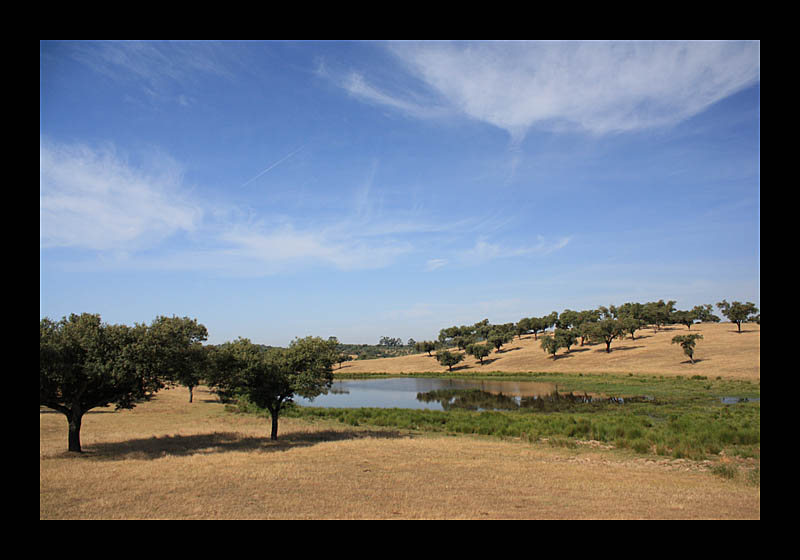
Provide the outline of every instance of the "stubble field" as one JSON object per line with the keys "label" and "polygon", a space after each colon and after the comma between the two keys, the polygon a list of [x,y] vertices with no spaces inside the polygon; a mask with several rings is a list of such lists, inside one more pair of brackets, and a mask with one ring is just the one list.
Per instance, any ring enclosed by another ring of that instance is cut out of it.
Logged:
{"label": "stubble field", "polygon": [[[569,449],[537,443],[466,435],[423,434],[415,431],[346,426],[336,422],[281,418],[279,441],[268,440],[268,421],[262,417],[229,413],[205,387],[195,391],[195,403],[189,403],[187,389],[166,390],[130,411],[97,410],[86,415],[82,431],[83,455],[66,452],[67,425],[63,416],[40,408],[40,519],[760,519],[760,487],[740,480],[715,475],[709,462],[641,455],[584,442]],[[668,341],[682,330],[643,333],[635,340],[620,341],[608,355],[596,345],[554,361],[538,348],[538,341],[516,340],[485,371],[547,371],[543,365],[585,372],[614,371],[638,374],[722,376],[759,382],[760,328],[746,324],[739,335],[731,324],[693,326],[706,337],[698,343],[695,365],[688,364],[679,347]],[[425,356],[398,357],[398,371],[408,372],[413,359],[429,366],[421,371],[443,371],[433,358]],[[371,371],[390,370],[385,360],[345,364],[342,373],[372,362]],[[464,374],[477,372],[471,363],[465,363]],[[648,347],[662,358],[645,355]],[[531,361],[524,365],[526,351]]]}

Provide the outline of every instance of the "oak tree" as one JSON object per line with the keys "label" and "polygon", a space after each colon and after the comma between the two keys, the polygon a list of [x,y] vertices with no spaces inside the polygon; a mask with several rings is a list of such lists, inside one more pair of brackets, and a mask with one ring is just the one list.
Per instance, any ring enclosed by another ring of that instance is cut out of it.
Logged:
{"label": "oak tree", "polygon": [[688,334],[686,335],[678,335],[672,338],[672,344],[680,344],[683,349],[685,354],[689,357],[691,363],[694,365],[693,354],[696,343],[696,341],[703,338],[702,334]]}
{"label": "oak tree", "polygon": [[206,328],[188,319],[189,329],[175,328],[176,322],[157,319],[149,326],[138,324],[133,326],[105,324],[97,314],[84,313],[80,315],[73,314],[58,321],[45,318],[40,321],[40,404],[64,414],[68,422],[68,451],[81,452],[80,434],[83,416],[91,409],[115,405],[116,409],[133,409],[141,400],[147,400],[171,381],[180,379],[186,365],[177,361],[184,358],[183,350],[192,348],[196,341],[188,332],[203,333]]}

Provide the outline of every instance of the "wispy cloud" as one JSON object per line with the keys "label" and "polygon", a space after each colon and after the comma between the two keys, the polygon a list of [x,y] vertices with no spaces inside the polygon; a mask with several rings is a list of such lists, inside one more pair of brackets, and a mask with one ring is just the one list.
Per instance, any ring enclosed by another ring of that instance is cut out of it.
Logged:
{"label": "wispy cloud", "polygon": [[220,241],[227,243],[228,247],[218,251],[218,257],[241,262],[240,273],[273,273],[286,272],[301,266],[313,266],[332,267],[342,270],[360,270],[386,267],[398,257],[411,249],[408,243],[387,241],[381,242],[371,242],[353,235],[343,235],[321,230],[296,230],[290,226],[274,229],[249,228],[238,226],[220,236]]}
{"label": "wispy cloud", "polygon": [[[191,190],[184,184],[182,168],[174,160],[163,154],[146,154],[137,165],[110,145],[101,147],[55,143],[42,138],[40,142],[40,248],[47,249],[69,247],[95,251],[105,255],[98,262],[111,266],[214,271],[227,274],[252,276],[290,272],[301,267],[318,266],[349,270],[378,268],[390,265],[397,257],[413,249],[389,223],[383,231],[369,229],[374,219],[381,219],[369,212],[369,181],[354,198],[358,202],[356,215],[341,217],[327,224],[322,220],[299,228],[289,219],[263,215],[254,219],[250,214],[233,209],[226,213],[192,196]],[[178,232],[192,233],[184,248],[178,251],[168,249],[161,244]],[[125,258],[107,258],[114,254]]]}
{"label": "wispy cloud", "polygon": [[392,43],[387,46],[415,80],[423,82],[429,91],[426,103],[419,98],[427,92],[416,90],[413,97],[406,92],[373,85],[365,72],[350,74],[339,82],[347,91],[370,103],[378,103],[420,118],[456,112],[506,130],[517,145],[532,127],[581,130],[596,134],[602,134],[671,125],[700,112],[712,104],[757,81],[760,74],[759,42],[698,41],[640,42],[486,42],[423,42]]}
{"label": "wispy cloud", "polygon": [[553,240],[547,240],[541,235],[537,237],[537,243],[532,245],[520,246],[509,246],[490,242],[485,238],[479,238],[473,247],[460,253],[460,258],[463,262],[470,263],[484,263],[491,260],[536,255],[546,255],[559,250],[567,246],[570,240],[570,237],[563,237]]}
{"label": "wispy cloud", "polygon": [[98,250],[131,250],[160,241],[179,231],[194,231],[200,223],[203,213],[202,209],[188,197],[183,187],[181,167],[173,160],[162,154],[153,154],[146,167],[138,167],[131,164],[111,147],[95,148],[84,145],[59,144],[42,140],[40,144],[40,244],[41,248],[76,247]]}
{"label": "wispy cloud", "polygon": [[[424,270],[431,271],[455,264],[468,266],[496,259],[546,254],[566,246],[568,238],[547,240],[541,236],[536,243],[509,247],[489,240],[488,236],[503,228],[497,216],[469,217],[452,220],[438,219],[411,202],[406,209],[380,203],[385,194],[376,180],[378,161],[371,163],[362,182],[351,189],[350,204],[344,203],[331,211],[302,221],[279,214],[254,214],[234,208],[227,211],[193,196],[192,189],[184,184],[182,167],[168,155],[153,153],[132,157],[118,152],[112,145],[99,147],[55,143],[42,138],[40,142],[40,246],[43,250],[64,247],[92,250],[98,254],[95,266],[179,270],[204,270],[219,274],[249,277],[287,273],[317,267],[341,270],[364,270],[394,266],[401,257],[412,255],[424,262]],[[165,243],[179,232],[188,234],[180,250]],[[454,251],[453,244],[479,236],[472,248]],[[342,213],[340,208],[349,206],[350,211]]]}
{"label": "wispy cloud", "polygon": [[234,75],[232,67],[236,65],[235,58],[230,56],[230,49],[223,48],[225,43],[206,41],[66,41],[59,43],[59,47],[67,51],[75,60],[116,81],[134,85],[137,91],[145,94],[152,99],[170,99],[184,106],[190,104],[194,98],[181,90],[186,87],[197,83],[197,79],[202,76],[214,76],[230,78]]}
{"label": "wispy cloud", "polygon": [[368,83],[362,74],[356,72],[352,72],[342,79],[340,85],[352,95],[366,102],[375,104],[388,106],[414,117],[421,118],[429,118],[440,117],[453,113],[447,107],[425,100],[405,99],[396,94],[384,91]]}
{"label": "wispy cloud", "polygon": [[427,260],[425,269],[428,271],[432,271],[440,268],[448,264],[448,259],[436,258],[438,259],[431,259]]}

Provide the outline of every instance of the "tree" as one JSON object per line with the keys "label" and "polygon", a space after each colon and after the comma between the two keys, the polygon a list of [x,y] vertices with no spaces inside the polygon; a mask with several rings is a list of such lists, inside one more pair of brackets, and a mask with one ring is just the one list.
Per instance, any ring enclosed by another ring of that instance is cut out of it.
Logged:
{"label": "tree", "polygon": [[523,334],[527,334],[531,329],[531,318],[521,318],[517,323],[515,329],[516,333],[521,340]]}
{"label": "tree", "polygon": [[[757,314],[759,310],[753,303],[749,302],[743,303],[736,301],[729,303],[724,299],[717,304],[723,314],[731,321],[736,323],[738,327],[738,332],[741,333],[741,323],[750,321],[755,319],[755,317],[750,317]],[[760,321],[760,315],[757,320]]]}
{"label": "tree", "polygon": [[686,335],[678,335],[672,338],[672,344],[680,344],[683,349],[685,354],[689,357],[691,363],[694,364],[693,355],[695,345],[697,340],[704,337],[700,334],[688,334]]}
{"label": "tree", "polygon": [[505,344],[511,342],[513,339],[514,334],[513,331],[507,330],[502,330],[498,328],[490,332],[487,339],[490,345],[495,347],[497,352],[499,352],[501,347]]}
{"label": "tree", "polygon": [[482,359],[489,355],[491,351],[490,347],[485,344],[480,344],[474,343],[469,345],[466,349],[467,354],[471,355],[479,360],[482,365],[483,363]]}
{"label": "tree", "polygon": [[436,343],[433,341],[422,341],[416,343],[415,347],[418,352],[427,352],[430,357],[432,352],[436,347]]}
{"label": "tree", "polygon": [[353,360],[352,356],[346,353],[339,353],[336,357],[336,362],[339,366],[340,370],[344,362],[351,361]]}
{"label": "tree", "polygon": [[635,331],[639,329],[642,325],[642,321],[633,317],[627,316],[618,319],[622,328],[623,332],[630,334],[632,339],[635,340]]}
{"label": "tree", "polygon": [[576,333],[581,337],[581,346],[583,346],[588,335],[587,332],[589,324],[598,320],[600,313],[598,310],[585,310],[577,313],[577,318],[574,327],[576,329]]}
{"label": "tree", "polygon": [[[89,410],[114,404],[117,410],[134,408],[139,401],[146,400],[167,385],[169,375],[178,377],[184,365],[172,363],[176,356],[181,356],[182,350],[192,346],[193,341],[171,330],[175,323],[158,319],[149,327],[140,323],[133,326],[104,324],[99,315],[85,313],[80,315],[72,314],[56,322],[48,318],[40,320],[40,404],[64,414],[68,422],[68,451],[81,452],[80,433],[83,415]],[[195,325],[190,331],[205,331],[203,325]]]}
{"label": "tree", "polygon": [[162,359],[159,366],[160,372],[168,381],[181,384],[189,389],[189,402],[193,402],[193,388],[200,384],[206,368],[207,354],[201,343],[207,339],[208,332],[205,326],[197,323],[196,319],[159,316],[153,321],[150,330],[152,342],[159,347],[162,353]]}
{"label": "tree", "polygon": [[278,440],[278,421],[281,411],[297,395],[311,399],[325,392],[332,386],[333,378],[332,364],[337,360],[337,342],[330,340],[326,341],[318,337],[307,337],[293,340],[288,348],[265,348],[244,338],[220,346],[214,354],[215,372],[209,382],[224,393],[244,397],[260,408],[268,410],[271,417],[270,440]]}
{"label": "tree", "polygon": [[393,347],[391,348],[402,346],[403,344],[401,338],[393,338],[386,336],[382,336],[379,340],[378,345],[380,346]]}
{"label": "tree", "polygon": [[696,319],[696,315],[693,311],[677,310],[672,313],[671,320],[675,323],[684,324],[689,330]]}
{"label": "tree", "polygon": [[601,341],[606,344],[606,353],[610,352],[610,345],[614,338],[622,338],[624,335],[624,326],[619,320],[613,319],[605,319],[596,322],[590,323],[587,330],[588,335],[590,339],[597,342]]}
{"label": "tree", "polygon": [[463,351],[471,344],[475,342],[474,338],[475,337],[471,335],[467,336],[463,335],[460,335],[453,338],[453,341],[458,349]]}
{"label": "tree", "polygon": [[453,353],[447,350],[441,350],[436,353],[436,358],[438,362],[442,365],[447,366],[449,371],[452,371],[452,366],[464,360],[464,354],[458,353]]}
{"label": "tree", "polygon": [[576,343],[578,338],[578,334],[572,329],[561,328],[557,328],[554,333],[554,339],[558,342],[558,346],[561,347],[566,348],[566,351],[569,352],[569,348]]}
{"label": "tree", "polygon": [[556,324],[556,328],[567,329],[576,326],[579,322],[579,313],[573,310],[565,309],[558,317]]}
{"label": "tree", "polygon": [[544,351],[552,355],[553,359],[556,360],[556,354],[560,346],[560,342],[553,336],[546,336],[541,339],[540,345]]}
{"label": "tree", "polygon": [[660,300],[656,302],[649,302],[643,305],[641,318],[649,324],[654,325],[654,331],[659,330],[661,326],[668,323],[672,314],[674,309],[675,301],[671,300],[667,302]]}
{"label": "tree", "polygon": [[695,314],[695,318],[701,322],[713,322],[717,323],[720,322],[720,318],[712,313],[713,307],[711,304],[707,304],[703,305],[699,305],[694,307],[691,311]]}

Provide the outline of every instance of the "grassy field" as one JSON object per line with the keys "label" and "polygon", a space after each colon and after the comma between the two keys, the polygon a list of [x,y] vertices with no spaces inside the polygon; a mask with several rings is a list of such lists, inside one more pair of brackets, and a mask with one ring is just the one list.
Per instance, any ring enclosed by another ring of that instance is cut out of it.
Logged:
{"label": "grassy field", "polygon": [[[746,324],[741,335],[729,324],[692,327],[706,337],[698,343],[694,366],[669,339],[686,328],[658,332],[644,331],[635,340],[615,341],[610,355],[598,346],[579,348],[553,362],[530,336],[513,342],[490,363],[479,368],[471,358],[458,373],[465,376],[499,370],[560,373],[560,383],[591,388],[593,383],[624,392],[637,383],[660,396],[660,410],[642,408],[630,418],[648,419],[656,436],[671,426],[686,439],[697,425],[749,426],[750,439],[742,445],[728,445],[702,459],[662,453],[620,444],[619,436],[593,438],[591,430],[617,418],[605,410],[590,416],[580,411],[548,412],[547,419],[567,419],[588,430],[571,436],[541,434],[537,437],[468,434],[454,430],[431,430],[423,426],[375,425],[381,422],[302,415],[281,417],[279,441],[269,441],[268,419],[256,414],[231,414],[205,387],[195,391],[195,403],[190,403],[185,388],[170,389],[129,411],[97,410],[85,415],[82,433],[83,455],[66,452],[67,425],[63,415],[40,408],[40,519],[760,519],[760,403],[723,407],[712,395],[740,391],[760,396],[760,328]],[[433,358],[420,355],[365,362],[349,363],[336,372],[354,374],[365,365],[369,371],[406,372],[419,361],[419,371],[444,371]],[[670,417],[661,423],[660,413]]]}

